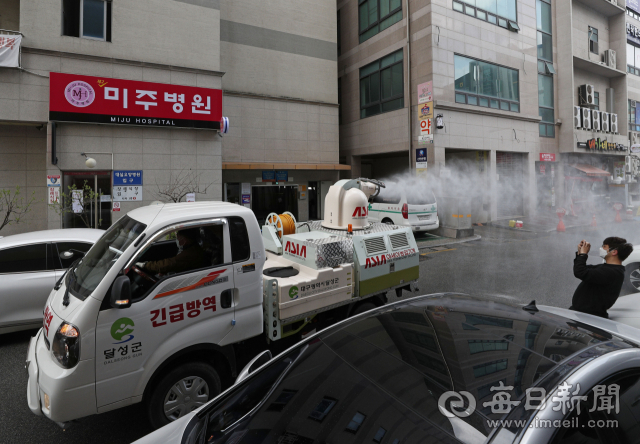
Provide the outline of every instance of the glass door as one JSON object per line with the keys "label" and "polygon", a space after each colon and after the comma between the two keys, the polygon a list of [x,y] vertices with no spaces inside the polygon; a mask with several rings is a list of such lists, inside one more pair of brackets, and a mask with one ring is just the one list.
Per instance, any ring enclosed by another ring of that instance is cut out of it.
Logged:
{"label": "glass door", "polygon": [[64,172],[63,185],[64,198],[73,200],[72,202],[64,205],[65,210],[62,216],[63,222],[63,228],[96,228],[105,230],[111,226],[111,200],[112,180],[110,171],[100,171],[92,172],[82,171],[80,172]]}

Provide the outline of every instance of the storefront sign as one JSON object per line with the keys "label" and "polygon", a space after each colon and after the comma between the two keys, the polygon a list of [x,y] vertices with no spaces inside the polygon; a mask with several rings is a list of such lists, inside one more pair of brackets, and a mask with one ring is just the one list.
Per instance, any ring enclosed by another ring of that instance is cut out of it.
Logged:
{"label": "storefront sign", "polygon": [[262,171],[262,182],[275,182],[275,171]]}
{"label": "storefront sign", "polygon": [[275,176],[276,182],[287,182],[289,178],[288,177],[288,171],[286,170],[275,171]]}
{"label": "storefront sign", "polygon": [[585,141],[587,142],[577,142],[577,147],[585,149],[601,151],[627,151],[627,147],[623,145],[612,142],[607,142],[607,140],[601,140],[600,138],[594,139],[596,138]]}
{"label": "storefront sign", "polygon": [[132,185],[143,185],[143,170],[129,170],[125,171],[117,170],[113,172],[113,181],[114,185],[125,185],[123,184]]}
{"label": "storefront sign", "polygon": [[143,201],[143,187],[135,185],[133,186],[118,186],[114,185],[113,190],[113,202],[130,201]]}
{"label": "storefront sign", "polygon": [[626,4],[627,8],[634,10],[635,12],[640,14],[640,0],[626,0]]}
{"label": "storefront sign", "polygon": [[248,194],[243,194],[242,197],[242,203],[243,205],[248,204],[250,204],[251,200],[250,199],[250,195]]}
{"label": "storefront sign", "polygon": [[418,85],[418,103],[421,104],[433,101],[432,88],[432,80]]}
{"label": "storefront sign", "polygon": [[555,162],[555,154],[551,153],[541,153],[539,154],[540,158],[540,161]]}
{"label": "storefront sign", "polygon": [[634,43],[639,44],[640,44],[640,29],[634,25],[628,22],[626,24],[627,40]]}
{"label": "storefront sign", "polygon": [[195,202],[196,200],[196,198],[195,193],[187,193],[186,196],[186,202]]}
{"label": "storefront sign", "polygon": [[69,74],[51,72],[50,77],[49,119],[53,121],[66,121],[123,125],[199,128],[219,130],[222,117],[222,90],[194,87]]}
{"label": "storefront sign", "polygon": [[418,137],[419,143],[433,143],[432,119],[423,119],[419,120],[420,128],[420,133]]}
{"label": "storefront sign", "polygon": [[19,58],[22,35],[14,35],[0,34],[0,67],[19,67],[20,57]]}
{"label": "storefront sign", "polygon": [[416,149],[416,171],[418,174],[422,173],[426,173],[428,167],[427,154],[427,149],[425,148],[420,148]]}

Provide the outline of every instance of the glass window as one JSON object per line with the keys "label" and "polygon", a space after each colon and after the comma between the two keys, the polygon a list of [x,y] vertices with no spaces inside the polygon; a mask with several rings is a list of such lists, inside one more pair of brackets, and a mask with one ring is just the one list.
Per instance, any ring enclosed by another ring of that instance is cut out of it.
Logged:
{"label": "glass window", "polygon": [[404,107],[403,74],[403,50],[398,51],[360,69],[360,94],[361,118],[362,118],[402,108]]}
{"label": "glass window", "polygon": [[386,430],[382,427],[380,427],[376,433],[373,439],[374,442],[379,443],[381,442],[384,437],[386,433]]}
{"label": "glass window", "polygon": [[491,351],[504,350],[508,350],[509,341],[504,340],[468,340],[469,349],[471,354],[473,354]]}
{"label": "glass window", "polygon": [[349,423],[346,428],[346,430],[351,432],[356,433],[361,426],[364,421],[366,417],[365,415],[359,412],[356,412],[352,419]]}
{"label": "glass window", "polygon": [[538,97],[539,101],[539,106],[553,108],[554,106],[553,77],[544,75],[539,75],[538,81],[539,89]]}
{"label": "glass window", "polygon": [[402,19],[401,0],[359,0],[359,38],[360,44],[379,32],[398,22]]}
{"label": "glass window", "polygon": [[0,250],[0,274],[5,273],[17,273],[43,271],[47,270],[46,257],[46,244],[42,243],[38,244],[16,247]]}
{"label": "glass window", "polygon": [[635,59],[634,52],[635,48],[634,46],[627,43],[627,65],[631,66],[635,66]]}
{"label": "glass window", "polygon": [[[240,217],[228,217],[229,227],[229,231],[231,240],[232,260],[233,262],[244,261],[250,259],[250,244],[248,234],[244,220]],[[223,242],[221,238],[219,242]]]}
{"label": "glass window", "polygon": [[[467,4],[499,16],[503,17],[508,20],[517,21],[517,5],[516,0],[461,0]],[[506,19],[501,27],[502,26],[506,27]],[[454,7],[454,9],[459,10]]]}
{"label": "glass window", "polygon": [[598,30],[595,28],[589,26],[588,30],[589,40],[589,44],[590,52],[594,53],[595,54],[599,54],[598,49]]}
{"label": "glass window", "polygon": [[336,400],[331,398],[323,398],[321,402],[316,406],[309,416],[311,418],[318,421],[322,421],[327,415],[331,410],[336,403]]}
{"label": "glass window", "polygon": [[537,31],[537,38],[538,58],[543,59],[548,61],[552,61],[553,57],[552,52],[552,40],[550,35]]}
{"label": "glass window", "polygon": [[88,37],[103,40],[105,39],[106,4],[106,2],[102,0],[83,0],[82,19],[82,31],[83,37]]}
{"label": "glass window", "polygon": [[507,370],[507,359],[502,359],[479,365],[473,367],[473,372],[475,378],[481,377],[501,371]]}
{"label": "glass window", "polygon": [[551,34],[551,5],[541,0],[537,0],[537,29],[546,33]]}
{"label": "glass window", "polygon": [[459,12],[463,12],[464,11],[464,7],[461,3],[453,2],[453,9]]}
{"label": "glass window", "polygon": [[63,10],[63,27],[62,31],[63,35],[75,37],[81,37],[93,39],[111,41],[111,2],[103,0],[63,0],[62,8]]}
{"label": "glass window", "polygon": [[140,235],[147,226],[125,215],[115,223],[107,230],[74,270],[67,274],[67,283],[71,294],[83,300],[92,293],[110,269],[125,251]]}
{"label": "glass window", "polygon": [[635,61],[634,65],[636,68],[640,68],[640,48],[636,48],[636,49],[634,52],[634,57]]}
{"label": "glass window", "polygon": [[[79,242],[57,242],[57,254],[55,254],[59,259],[58,263],[56,264],[56,268],[60,268],[64,269],[68,268],[71,264],[80,258],[84,256],[82,253],[86,253],[93,245],[89,243]],[[70,250],[75,255],[68,259],[64,259],[59,255]]]}
{"label": "glass window", "polygon": [[[475,95],[504,99],[511,102],[519,102],[519,71],[458,55],[454,56],[454,66],[456,97],[456,102],[460,103],[477,104],[508,111],[512,109],[509,102],[500,103],[497,99],[489,102],[481,97],[476,99]],[[462,92],[474,94],[466,97]]]}
{"label": "glass window", "polygon": [[595,110],[599,110],[599,92],[594,92],[594,108]]}

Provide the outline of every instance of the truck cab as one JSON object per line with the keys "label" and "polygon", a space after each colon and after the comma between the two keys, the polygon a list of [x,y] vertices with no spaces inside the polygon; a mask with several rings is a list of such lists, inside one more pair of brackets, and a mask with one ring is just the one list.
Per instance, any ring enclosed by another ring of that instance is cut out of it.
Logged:
{"label": "truck cab", "polygon": [[27,359],[29,377],[27,392],[29,407],[37,415],[43,415],[61,424],[92,414],[101,413],[142,401],[146,403],[152,425],[158,427],[195,409],[217,395],[223,386],[236,374],[233,344],[261,334],[263,330],[262,273],[265,257],[260,229],[252,211],[237,205],[218,202],[204,202],[147,206],[131,211],[109,229],[83,259],[74,264],[58,282],[48,298],[44,312],[43,327],[31,341]]}

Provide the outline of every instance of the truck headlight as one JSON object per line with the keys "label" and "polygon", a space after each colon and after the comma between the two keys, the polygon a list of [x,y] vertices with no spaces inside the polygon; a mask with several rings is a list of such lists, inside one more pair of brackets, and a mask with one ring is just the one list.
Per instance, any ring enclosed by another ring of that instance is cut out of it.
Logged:
{"label": "truck headlight", "polygon": [[78,328],[70,324],[63,322],[58,329],[54,337],[52,345],[52,353],[61,365],[65,368],[72,368],[78,363],[80,352],[80,333]]}

